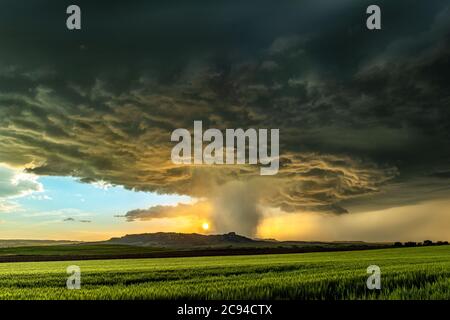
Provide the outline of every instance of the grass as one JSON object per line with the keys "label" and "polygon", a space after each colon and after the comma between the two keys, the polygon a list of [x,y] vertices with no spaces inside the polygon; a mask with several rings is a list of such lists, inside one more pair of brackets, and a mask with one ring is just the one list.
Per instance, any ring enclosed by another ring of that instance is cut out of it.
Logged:
{"label": "grass", "polygon": [[141,246],[121,244],[99,243],[76,243],[68,244],[28,246],[16,247],[0,247],[0,263],[9,262],[55,261],[60,261],[112,259],[186,257],[211,256],[238,255],[271,254],[279,254],[309,252],[360,250],[391,247],[391,244],[347,243],[331,243],[295,242],[294,244],[290,242],[282,243],[245,243],[179,246],[170,245],[157,247],[153,246]]}
{"label": "grass", "polygon": [[258,244],[236,243],[232,245],[225,245],[221,244],[215,245],[193,246],[186,247],[180,246],[154,247],[156,246],[138,246],[122,244],[88,243],[61,244],[53,245],[32,245],[0,247],[0,256],[23,255],[34,255],[32,256],[47,255],[106,255],[143,254],[165,251],[185,251],[215,249],[243,249],[298,248],[308,249],[319,251],[326,249],[347,250],[354,248],[369,249],[375,247],[390,246],[390,244],[352,243],[322,243],[306,242],[302,243],[298,242],[289,243],[264,243]]}
{"label": "grass", "polygon": [[[0,263],[0,299],[7,299],[450,299],[450,246],[440,246],[343,252],[242,256],[179,258],[104,260],[60,262],[52,262]],[[375,264],[381,268],[381,278],[382,290],[374,291],[366,289],[366,267]],[[78,265],[81,269],[81,290],[66,290],[66,268],[70,265]]]}
{"label": "grass", "polygon": [[55,240],[34,240],[18,239],[10,240],[0,239],[0,249],[3,248],[23,247],[28,246],[45,246],[75,244],[80,242],[73,241]]}
{"label": "grass", "polygon": [[69,255],[73,256],[76,255],[108,255],[131,254],[135,254],[152,253],[156,251],[163,251],[168,249],[149,247],[141,247],[124,245],[94,244],[65,244],[63,245],[37,246],[11,247],[5,248],[0,248],[0,256],[13,255]]}

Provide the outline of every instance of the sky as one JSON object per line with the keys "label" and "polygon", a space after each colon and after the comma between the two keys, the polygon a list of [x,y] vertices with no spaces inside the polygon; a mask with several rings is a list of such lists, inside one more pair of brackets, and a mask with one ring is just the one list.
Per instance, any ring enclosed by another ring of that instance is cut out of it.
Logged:
{"label": "sky", "polygon": [[[306,240],[420,241],[424,239],[450,240],[450,6],[447,0],[420,1],[416,0],[377,1],[382,13],[382,30],[371,31],[366,28],[366,9],[373,1],[328,0],[278,1],[190,1],[77,1],[82,13],[82,30],[70,31],[65,27],[66,9],[72,2],[4,0],[0,7],[0,238],[99,240],[131,233],[167,231],[213,233],[235,232],[252,237]],[[280,168],[277,175],[260,177],[258,165],[181,165],[172,163],[170,133],[177,128],[192,129],[194,120],[202,120],[204,128],[275,128],[280,130]]]}

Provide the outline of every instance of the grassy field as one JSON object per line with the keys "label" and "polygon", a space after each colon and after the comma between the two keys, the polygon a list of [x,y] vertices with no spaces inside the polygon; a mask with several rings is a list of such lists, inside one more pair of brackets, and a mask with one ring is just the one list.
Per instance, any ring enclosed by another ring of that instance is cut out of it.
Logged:
{"label": "grassy field", "polygon": [[214,245],[166,246],[157,247],[153,246],[141,246],[121,244],[97,243],[89,243],[67,244],[14,247],[13,246],[0,248],[0,263],[11,262],[65,261],[82,260],[133,259],[152,258],[185,257],[216,256],[243,255],[299,253],[310,252],[344,251],[357,250],[363,250],[392,247],[389,243],[380,244],[372,243],[329,243],[307,242],[272,242],[267,243],[235,243],[226,245],[222,243]]}
{"label": "grassy field", "polygon": [[107,255],[132,254],[151,253],[157,251],[167,251],[167,249],[150,247],[142,247],[123,245],[92,244],[91,244],[66,244],[62,245],[38,246],[11,247],[5,248],[0,248],[0,256],[13,255],[71,255],[71,256],[78,255]]}
{"label": "grassy field", "polygon": [[[0,299],[206,299],[450,299],[450,246],[432,247],[404,248],[345,252],[215,257],[103,260],[60,262],[52,262],[0,263]],[[375,264],[381,268],[381,280],[382,288],[379,292],[366,289],[366,267]],[[73,264],[81,267],[81,290],[66,290],[66,267]]]}

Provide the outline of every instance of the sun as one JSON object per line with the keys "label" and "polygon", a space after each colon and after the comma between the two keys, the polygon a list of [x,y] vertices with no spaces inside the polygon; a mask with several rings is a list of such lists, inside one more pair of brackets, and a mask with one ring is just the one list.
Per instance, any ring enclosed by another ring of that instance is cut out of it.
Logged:
{"label": "sun", "polygon": [[205,230],[205,231],[209,229],[209,224],[206,222],[205,221],[202,225],[203,230]]}

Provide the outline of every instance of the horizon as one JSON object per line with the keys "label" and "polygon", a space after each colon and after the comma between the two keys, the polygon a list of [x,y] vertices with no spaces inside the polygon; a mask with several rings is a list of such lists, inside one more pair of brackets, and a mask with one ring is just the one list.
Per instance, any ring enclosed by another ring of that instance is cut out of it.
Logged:
{"label": "horizon", "polygon": [[[383,10],[383,29],[368,29],[366,22],[369,1],[305,1],[278,3],[262,0],[258,6],[230,1],[192,3],[189,7],[137,0],[131,5],[114,0],[107,6],[80,0],[82,28],[67,28],[67,6],[48,2],[29,4],[25,11],[22,4],[9,0],[0,3],[0,36],[3,44],[0,54],[0,237],[30,239],[71,239],[77,241],[98,241],[126,234],[161,232],[237,233],[248,237],[324,241],[396,242],[450,239],[450,127],[449,106],[450,68],[449,1],[378,1]],[[170,135],[178,130],[186,134],[186,148],[180,148]],[[235,129],[240,135],[228,141],[223,133]],[[197,135],[188,133],[196,124],[206,130]],[[173,150],[181,152],[185,161],[173,161]],[[274,175],[261,175],[270,162]]]}
{"label": "horizon", "polygon": [[[163,233],[164,234],[181,234],[190,235],[213,236],[218,236],[223,235],[234,234],[238,236],[245,237],[255,241],[264,241],[287,242],[304,242],[308,243],[321,242],[325,243],[327,242],[331,243],[336,242],[345,242],[380,243],[393,243],[398,242],[402,243],[413,242],[422,243],[425,241],[430,239],[415,240],[401,241],[374,241],[352,240],[330,240],[298,239],[284,239],[282,240],[274,238],[269,238],[249,237],[242,235],[236,233],[232,231],[225,233],[209,233],[193,232],[159,231],[154,232],[139,233],[129,234],[124,234],[120,236],[116,236],[99,240],[79,240],[57,239],[51,239],[21,238],[0,238],[0,241],[42,241],[65,242],[77,242],[82,243],[97,242],[101,242],[110,240],[114,238],[122,238],[126,236],[135,235],[143,235]],[[448,242],[448,239],[440,239],[438,240],[430,240],[435,243],[440,241],[441,242]]]}

